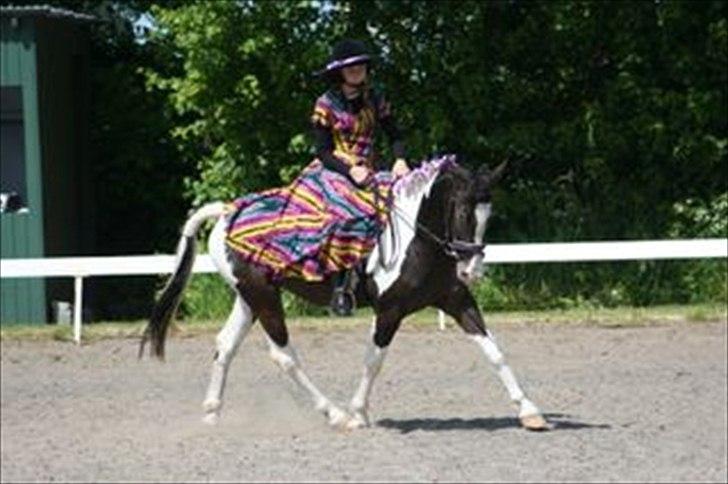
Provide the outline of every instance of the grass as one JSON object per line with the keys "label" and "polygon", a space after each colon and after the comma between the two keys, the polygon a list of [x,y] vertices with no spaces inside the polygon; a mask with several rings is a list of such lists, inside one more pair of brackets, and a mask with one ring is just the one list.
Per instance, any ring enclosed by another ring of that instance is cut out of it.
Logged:
{"label": "grass", "polygon": [[[483,312],[487,324],[582,324],[605,327],[646,326],[670,322],[682,322],[695,323],[711,321],[727,322],[728,304],[674,305],[648,307],[584,308],[561,310],[502,312]],[[73,330],[72,326],[44,325],[11,325],[0,328],[0,341],[73,341]],[[356,328],[370,325],[373,312],[369,309],[361,309],[349,318],[301,317],[290,317],[288,323],[291,328],[315,331]],[[107,339],[140,338],[147,321],[129,321],[125,322],[101,322],[83,325],[83,341],[90,342]],[[190,337],[217,332],[223,324],[221,320],[187,320],[177,322],[172,328],[172,335],[176,337]],[[438,312],[433,309],[426,309],[410,316],[403,322],[405,326],[438,328]],[[455,325],[451,318],[446,318],[449,329]]]}

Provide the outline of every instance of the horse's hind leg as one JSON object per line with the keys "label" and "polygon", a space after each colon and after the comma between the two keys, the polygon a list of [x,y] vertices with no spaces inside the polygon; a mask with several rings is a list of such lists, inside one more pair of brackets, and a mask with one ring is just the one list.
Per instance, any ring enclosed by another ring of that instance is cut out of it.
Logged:
{"label": "horse's hind leg", "polygon": [[256,296],[259,317],[267,336],[269,344],[270,356],[279,366],[288,375],[302,388],[310,394],[314,402],[315,408],[326,416],[330,425],[340,427],[346,425],[349,420],[349,415],[331,402],[311,381],[303,369],[295,350],[289,341],[289,336],[284,320],[284,315],[279,292],[270,287],[263,297]]}
{"label": "horse's hind leg", "polygon": [[486,330],[481,315],[473,298],[466,286],[458,283],[439,307],[452,316],[474,342],[478,344],[495,369],[496,373],[508,392],[511,399],[519,408],[519,418],[522,425],[526,428],[532,430],[543,430],[549,428],[540,411],[532,401],[526,397],[513,372],[506,362],[503,354],[498,347],[490,331]]}
{"label": "horse's hind leg", "polygon": [[253,322],[253,316],[249,307],[242,298],[238,295],[235,300],[233,308],[223,328],[216,337],[216,351],[212,367],[211,378],[203,405],[205,413],[203,420],[207,423],[215,424],[219,416],[226,377],[230,364],[240,344],[247,334]]}

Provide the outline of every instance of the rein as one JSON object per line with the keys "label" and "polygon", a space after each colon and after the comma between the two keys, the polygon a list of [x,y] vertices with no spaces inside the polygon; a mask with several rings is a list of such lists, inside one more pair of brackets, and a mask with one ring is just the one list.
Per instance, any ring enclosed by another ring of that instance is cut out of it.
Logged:
{"label": "rein", "polygon": [[406,215],[393,204],[392,210],[397,216],[416,232],[418,229],[440,247],[446,255],[458,261],[461,261],[482,253],[485,248],[485,244],[478,244],[471,242],[455,239],[448,237],[444,238],[437,235],[421,223],[417,221],[411,222]]}
{"label": "rein", "polygon": [[[392,198],[391,194],[389,200],[384,200],[376,184],[370,186],[374,193],[374,203],[376,211],[381,213],[380,205],[385,211],[389,206],[391,209],[387,215],[387,221],[392,230],[391,236],[393,253],[396,253],[396,247],[397,238],[394,232],[394,227],[392,223],[392,212],[396,215],[416,233],[418,230],[438,246],[446,256],[451,258],[459,262],[466,260],[478,255],[483,255],[485,244],[480,244],[465,240],[455,239],[450,236],[450,228],[449,217],[446,217],[445,237],[436,234],[423,224],[416,220],[412,221],[402,210],[397,207]],[[389,265],[384,262],[382,244],[379,242],[379,265],[387,271],[393,265],[394,261],[393,259]],[[439,179],[434,183],[439,183]],[[380,231],[379,238],[382,235]]]}
{"label": "rein", "polygon": [[[396,253],[396,244],[397,238],[394,232],[394,227],[392,223],[392,213],[394,213],[416,233],[418,229],[438,246],[442,250],[445,255],[458,261],[466,260],[483,253],[486,244],[479,244],[464,240],[454,239],[450,237],[450,226],[448,217],[446,220],[445,237],[438,236],[424,225],[416,220],[413,223],[396,205],[390,195],[390,200],[384,200],[376,184],[375,183],[370,186],[374,193],[374,203],[376,211],[381,213],[380,205],[386,212],[387,206],[392,207],[387,216],[387,221],[390,227],[392,227],[391,234],[393,253]],[[394,262],[394,258],[389,265],[384,262],[382,244],[379,242],[379,263],[382,268],[386,270],[390,269]],[[383,200],[383,204],[379,203]]]}
{"label": "rein", "polygon": [[[389,200],[384,200],[376,183],[374,183],[372,187],[374,195],[374,200],[375,210],[380,213],[384,211],[387,218],[387,224],[392,228],[390,237],[392,248],[392,252],[396,254],[397,247],[397,238],[394,232],[391,215],[391,211],[387,212],[388,205],[395,209],[391,196]],[[390,264],[386,264],[384,261],[384,256],[382,244],[380,239],[380,243],[377,244],[379,255],[378,260],[381,267],[388,272],[394,265],[394,259],[390,260]],[[381,238],[383,230],[379,234],[377,238]],[[384,207],[380,210],[380,206]]]}

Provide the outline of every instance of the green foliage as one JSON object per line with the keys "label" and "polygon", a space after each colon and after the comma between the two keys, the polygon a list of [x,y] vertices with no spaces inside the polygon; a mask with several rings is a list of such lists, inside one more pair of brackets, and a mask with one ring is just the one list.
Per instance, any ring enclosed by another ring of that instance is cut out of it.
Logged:
{"label": "green foliage", "polygon": [[[410,158],[415,161],[438,151],[457,152],[468,165],[493,164],[511,154],[509,173],[493,197],[496,212],[489,227],[488,242],[529,242],[725,236],[725,194],[728,183],[728,3],[718,0],[525,2],[497,1],[426,2],[385,0],[211,1],[54,2],[58,6],[76,5],[115,21],[100,23],[96,32],[101,68],[96,75],[99,163],[100,204],[108,215],[99,227],[112,253],[169,249],[188,206],[287,183],[312,159],[307,124],[315,98],[327,87],[309,74],[322,65],[333,42],[345,34],[365,39],[379,55],[373,75],[392,100],[395,113],[404,128]],[[475,289],[482,303],[501,308],[599,306],[705,300],[725,296],[725,261],[644,261],[625,263],[518,265],[492,268],[490,279]],[[158,26],[144,44],[132,42],[128,21],[147,9]],[[309,311],[301,302],[287,298],[290,310]],[[119,225],[135,230],[121,233]]]}
{"label": "green foliage", "polygon": [[303,140],[315,92],[309,73],[319,67],[332,31],[321,22],[317,2],[199,2],[187,3],[177,8],[161,3],[151,10],[160,27],[150,41],[170,59],[167,68],[162,70],[151,67],[144,70],[149,90],[166,92],[169,105],[175,116],[175,127],[170,133],[185,162],[196,165],[196,174],[187,179],[187,194],[194,205],[213,199],[230,199],[247,191],[277,185],[291,176],[290,165],[300,167],[309,161],[311,150]]}
{"label": "green foliage", "polygon": [[231,311],[234,299],[233,291],[230,288],[218,274],[196,274],[191,279],[185,291],[180,310],[181,315],[198,319],[224,321]]}
{"label": "green foliage", "polygon": [[675,238],[728,238],[728,191],[718,195],[708,203],[692,198],[673,204],[674,217],[668,234]]}
{"label": "green foliage", "polygon": [[317,306],[287,291],[283,291],[282,295],[283,297],[283,307],[287,316],[324,316],[328,315],[328,308],[321,306]]}
{"label": "green foliage", "polygon": [[[358,2],[302,2],[198,3],[156,7],[152,10],[161,27],[154,41],[173,61],[165,71],[146,69],[148,87],[168,93],[168,103],[178,117],[172,134],[184,158],[196,162],[198,171],[187,180],[188,194],[196,203],[215,198],[231,198],[243,192],[287,183],[311,159],[305,136],[306,122],[315,97],[325,88],[307,75],[322,63],[329,45],[343,33],[366,39],[380,55],[374,73],[394,101],[396,114],[405,127],[411,158],[418,159],[437,151],[456,151],[472,164],[497,162],[508,154],[516,157],[505,183],[495,195],[496,214],[489,229],[489,240],[513,242],[656,238],[672,237],[682,216],[676,202],[711,200],[727,186],[727,42],[725,2],[464,2],[456,10],[447,2],[393,2],[379,0]],[[492,268],[491,277],[475,289],[481,303],[495,308],[607,306],[715,298],[715,277],[726,277],[715,262],[647,261],[632,263],[537,265]],[[691,226],[711,222],[695,211]],[[301,304],[290,298],[287,303],[292,310]]]}
{"label": "green foliage", "polygon": [[504,292],[508,289],[503,287],[503,284],[495,280],[491,270],[487,277],[483,278],[480,282],[473,286],[472,291],[473,295],[481,308],[494,311],[507,310],[512,308],[514,304],[513,297]]}
{"label": "green foliage", "polygon": [[[669,231],[670,236],[677,238],[728,238],[728,192],[723,192],[708,204],[694,199],[689,199],[674,204],[675,217]],[[724,301],[728,300],[728,261],[724,260],[716,261],[697,261],[690,264],[682,270],[677,278],[686,294],[688,302],[699,302]]]}
{"label": "green foliage", "polygon": [[[217,320],[224,321],[227,317],[234,301],[234,293],[218,274],[199,274],[193,276],[185,290],[180,310],[181,317],[208,320]],[[286,316],[292,317],[303,316],[326,316],[328,312],[326,307],[317,306],[306,301],[287,291],[282,291],[283,306]]]}

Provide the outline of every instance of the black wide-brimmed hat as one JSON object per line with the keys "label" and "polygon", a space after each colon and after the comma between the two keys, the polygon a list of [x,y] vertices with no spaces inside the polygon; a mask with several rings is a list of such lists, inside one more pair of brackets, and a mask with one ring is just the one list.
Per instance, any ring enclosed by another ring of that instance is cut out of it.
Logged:
{"label": "black wide-brimmed hat", "polygon": [[324,68],[314,73],[315,76],[323,76],[348,66],[366,63],[370,64],[374,58],[368,51],[364,43],[360,41],[351,39],[346,39],[338,42],[333,48],[332,52]]}

